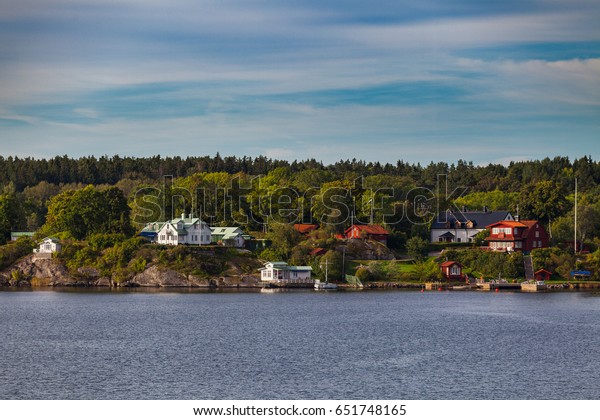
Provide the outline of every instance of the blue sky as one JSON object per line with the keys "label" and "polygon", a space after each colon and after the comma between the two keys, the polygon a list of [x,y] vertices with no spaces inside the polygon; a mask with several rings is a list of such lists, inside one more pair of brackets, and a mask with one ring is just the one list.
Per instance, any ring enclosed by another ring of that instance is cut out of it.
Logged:
{"label": "blue sky", "polygon": [[597,0],[481,1],[451,0],[392,1],[318,0],[0,0],[0,154],[36,157],[106,155],[148,156],[153,155],[262,155],[290,160],[312,158],[328,162],[355,157],[373,161],[394,162],[400,159],[411,162],[471,160],[478,164],[499,163],[557,155],[598,157],[600,135],[600,4]]}

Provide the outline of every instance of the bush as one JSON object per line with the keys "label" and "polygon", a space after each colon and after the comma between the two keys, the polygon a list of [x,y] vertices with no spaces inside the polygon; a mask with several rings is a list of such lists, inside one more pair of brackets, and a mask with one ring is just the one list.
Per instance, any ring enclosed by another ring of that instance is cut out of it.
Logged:
{"label": "bush", "polygon": [[121,242],[125,241],[126,237],[124,234],[93,234],[88,238],[88,242],[89,246],[97,250],[102,250],[107,248],[112,247]]}
{"label": "bush", "polygon": [[27,255],[31,253],[33,248],[35,247],[35,243],[31,239],[27,237],[21,237],[17,241],[0,246],[0,269],[3,269],[11,265],[20,258]]}
{"label": "bush", "polygon": [[428,241],[417,236],[414,236],[407,240],[406,244],[406,248],[409,255],[416,260],[421,260],[426,257],[428,250],[429,245]]}

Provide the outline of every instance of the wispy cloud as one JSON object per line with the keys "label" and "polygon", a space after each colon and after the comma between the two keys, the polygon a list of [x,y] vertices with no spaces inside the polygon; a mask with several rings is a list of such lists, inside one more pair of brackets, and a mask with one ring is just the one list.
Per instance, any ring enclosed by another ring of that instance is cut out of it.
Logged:
{"label": "wispy cloud", "polygon": [[[488,2],[433,0],[366,4],[360,0],[302,1],[283,4],[276,0],[175,1],[101,0],[7,0],[0,10],[0,140],[3,154],[196,154],[268,154],[274,157],[297,158],[315,157],[328,161],[359,156],[388,162],[401,158],[419,161],[465,159],[478,161],[504,161],[512,156],[539,157],[546,154],[590,155],[600,131],[600,44],[600,6],[597,1],[576,0],[568,3],[555,0]],[[565,132],[572,136],[568,145],[564,142]]]}

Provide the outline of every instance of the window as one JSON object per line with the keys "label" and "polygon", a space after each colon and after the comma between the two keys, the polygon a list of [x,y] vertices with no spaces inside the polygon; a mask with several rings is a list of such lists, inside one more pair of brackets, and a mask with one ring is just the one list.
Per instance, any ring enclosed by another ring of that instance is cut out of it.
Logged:
{"label": "window", "polygon": [[441,237],[439,237],[438,240],[439,242],[443,242],[443,238]]}
{"label": "window", "polygon": [[163,240],[165,240],[165,235],[161,235],[160,239]]}
{"label": "window", "polygon": [[497,234],[500,233],[500,229],[498,228],[493,228],[492,231],[493,234]]}
{"label": "window", "polygon": [[461,242],[461,238],[457,238],[457,242]]}
{"label": "window", "polygon": [[519,249],[522,248],[522,242],[515,242],[515,248]]}
{"label": "window", "polygon": [[517,235],[518,233],[518,228],[514,228],[514,234]]}
{"label": "window", "polygon": [[450,271],[451,273],[451,275],[459,275],[460,273],[460,269],[457,265],[453,265],[455,266],[452,266]]}
{"label": "window", "polygon": [[535,237],[538,238],[539,238],[539,231],[536,230],[535,233]]}

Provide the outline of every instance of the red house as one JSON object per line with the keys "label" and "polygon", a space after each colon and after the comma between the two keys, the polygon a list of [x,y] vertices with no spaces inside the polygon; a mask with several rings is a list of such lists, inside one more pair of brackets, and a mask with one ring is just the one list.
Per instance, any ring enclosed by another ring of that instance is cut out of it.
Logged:
{"label": "red house", "polygon": [[309,255],[314,256],[312,257],[324,255],[327,251],[326,249],[319,247],[317,247],[309,252]]}
{"label": "red house", "polygon": [[387,241],[389,233],[382,227],[378,225],[358,225],[354,224],[348,228],[345,232],[345,237],[348,239],[358,238],[363,239],[368,239],[372,240],[377,241],[387,246]]}
{"label": "red house", "polygon": [[538,281],[546,281],[550,280],[552,273],[545,269],[540,269],[534,273],[535,280]]}
{"label": "red house", "polygon": [[306,235],[315,230],[319,227],[318,226],[314,224],[294,224],[294,229],[300,233],[304,235]]}
{"label": "red house", "polygon": [[460,263],[453,261],[447,261],[439,265],[441,269],[443,275],[445,279],[450,281],[461,280],[463,279],[462,268],[463,267]]}
{"label": "red house", "polygon": [[490,235],[485,239],[489,244],[490,249],[496,251],[520,251],[527,252],[537,248],[546,248],[549,244],[549,237],[544,227],[535,220],[511,221],[504,220],[487,226],[490,231]]}

